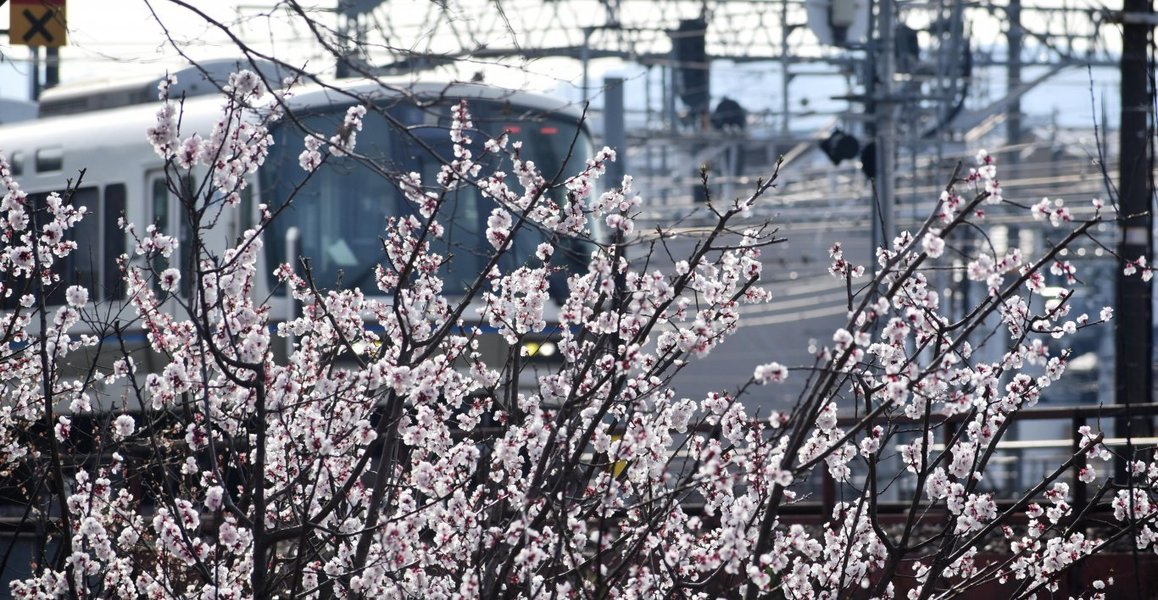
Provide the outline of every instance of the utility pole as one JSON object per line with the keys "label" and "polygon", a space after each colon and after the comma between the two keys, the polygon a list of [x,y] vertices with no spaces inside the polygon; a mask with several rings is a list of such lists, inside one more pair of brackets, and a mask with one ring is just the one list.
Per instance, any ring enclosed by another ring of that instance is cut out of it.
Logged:
{"label": "utility pole", "polygon": [[876,90],[874,101],[875,113],[875,136],[876,170],[874,182],[876,196],[874,204],[874,230],[879,229],[881,235],[878,240],[883,247],[890,248],[896,234],[895,221],[895,195],[894,186],[896,146],[896,100],[893,96],[893,82],[896,66],[894,0],[879,0],[877,27],[878,34],[875,46],[876,62],[879,67],[874,75]]}
{"label": "utility pole", "polygon": [[791,31],[788,25],[789,13],[789,0],[781,0],[781,77],[781,135],[788,137],[790,133],[790,106],[789,95],[791,79],[789,38]]}
{"label": "utility pole", "polygon": [[[1148,60],[1149,38],[1154,22],[1152,0],[1123,0],[1123,42],[1121,60],[1121,112],[1119,158],[1120,221],[1121,233],[1118,252],[1123,260],[1137,260],[1141,255],[1153,262],[1152,205],[1153,194],[1152,185],[1153,90],[1149,87],[1153,70]],[[1152,331],[1151,284],[1137,276],[1124,277],[1119,266],[1117,287],[1116,344],[1116,404],[1132,405],[1150,403],[1152,386]],[[1116,421],[1118,436],[1140,436],[1150,434],[1152,422],[1147,418],[1129,416]]]}
{"label": "utility pole", "polygon": [[[1007,45],[1008,49],[1007,66],[1007,76],[1006,93],[1012,95],[1021,85],[1021,55],[1024,33],[1021,23],[1021,0],[1010,0],[1006,13],[1008,22]],[[1006,111],[1006,131],[1007,143],[1012,146],[1020,144],[1022,137],[1021,103],[1019,95],[1009,105]],[[1010,156],[1011,162],[1017,162],[1017,152],[1013,151]]]}
{"label": "utility pole", "polygon": [[610,186],[615,187],[620,185],[626,172],[627,152],[624,97],[624,79],[620,77],[605,77],[604,82],[604,143],[616,151],[617,155],[616,160],[607,166],[607,175]]}

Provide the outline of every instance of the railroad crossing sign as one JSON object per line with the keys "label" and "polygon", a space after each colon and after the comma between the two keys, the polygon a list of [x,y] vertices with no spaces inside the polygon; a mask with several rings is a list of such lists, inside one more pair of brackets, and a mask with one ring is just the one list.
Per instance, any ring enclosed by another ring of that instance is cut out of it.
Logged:
{"label": "railroad crossing sign", "polygon": [[9,43],[15,45],[57,47],[66,45],[67,33],[65,18],[66,0],[8,0],[10,10]]}

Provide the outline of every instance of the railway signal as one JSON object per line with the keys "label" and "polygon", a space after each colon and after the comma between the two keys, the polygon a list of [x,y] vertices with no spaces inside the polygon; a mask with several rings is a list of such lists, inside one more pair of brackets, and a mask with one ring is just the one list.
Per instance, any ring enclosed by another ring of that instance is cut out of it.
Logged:
{"label": "railway signal", "polygon": [[9,42],[12,45],[40,46],[56,48],[67,44],[67,31],[65,18],[66,10],[66,0],[9,0],[10,13]]}

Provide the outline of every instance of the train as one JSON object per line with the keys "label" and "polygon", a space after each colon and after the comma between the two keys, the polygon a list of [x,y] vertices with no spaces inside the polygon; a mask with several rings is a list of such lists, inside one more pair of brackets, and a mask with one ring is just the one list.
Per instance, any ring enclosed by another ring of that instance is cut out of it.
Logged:
{"label": "train", "polygon": [[[264,210],[277,214],[264,229],[253,298],[269,307],[273,328],[302,309],[273,275],[281,264],[308,264],[314,284],[322,290],[361,289],[368,295],[385,295],[375,286],[374,267],[385,260],[383,240],[390,237],[387,218],[415,210],[397,187],[397,173],[416,173],[430,183],[442,165],[455,158],[450,135],[452,112],[464,99],[472,115],[478,155],[486,138],[504,133],[521,142],[520,156],[557,181],[581,172],[596,152],[580,108],[549,96],[478,83],[342,80],[323,84],[297,86],[286,102],[286,116],[267,125],[273,141],[263,165],[248,176],[235,209],[223,210],[207,229],[199,229],[200,256],[220,256],[261,220]],[[126,412],[160,432],[174,424],[166,413],[144,418],[145,402],[128,402],[134,390],[89,381],[91,365],[110,371],[127,350],[143,373],[161,374],[170,361],[147,344],[145,331],[129,306],[120,257],[155,271],[175,266],[190,274],[193,230],[182,197],[189,198],[186,183],[205,179],[205,168],[179,169],[156,153],[145,132],[157,124],[159,77],[146,80],[48,90],[41,99],[38,117],[0,126],[0,150],[33,207],[55,192],[88,213],[68,235],[78,248],[58,268],[61,278],[43,297],[51,313],[70,300],[65,290],[74,285],[87,287],[92,304],[85,310],[106,322],[119,320],[126,328],[112,331],[97,323],[79,324],[74,333],[102,333],[110,342],[69,355],[56,375],[79,382],[103,398],[89,408],[73,408],[63,393],[55,400],[53,423],[69,422],[71,451],[94,463],[112,464],[111,452],[96,432]],[[0,540],[8,557],[0,567],[0,598],[8,597],[8,582],[33,576],[32,564],[43,563],[60,547],[35,536],[51,524],[57,512],[39,510],[40,482],[35,461],[13,460],[0,468]],[[432,250],[450,258],[442,265],[443,293],[451,301],[477,279],[491,251],[485,233],[494,202],[472,186],[449,191],[438,217],[445,231]],[[538,372],[561,365],[557,327],[523,336],[513,345],[467,309],[463,326],[474,330],[482,360],[498,369],[514,356],[521,366],[505,393],[532,389]],[[177,82],[168,89],[179,100],[180,136],[210,135],[224,104],[219,88],[232,68],[205,64],[175,74]],[[533,228],[517,232],[503,268],[535,263],[537,245],[550,240],[558,275],[550,278],[550,295],[561,301],[567,274],[586,270],[597,240],[551,238]],[[328,138],[340,129],[350,106],[368,106],[354,156],[333,154],[309,175],[299,162],[308,134]],[[150,490],[174,474],[141,462],[148,449],[120,448],[131,464],[118,475],[145,505],[153,501]],[[134,254],[136,238],[151,227],[178,240],[178,249],[162,264]],[[187,275],[179,285],[157,291],[165,309],[183,318],[182,301],[196,296]],[[52,423],[33,423],[19,434],[20,444],[44,444],[52,435]],[[293,342],[280,346],[275,339],[270,349],[272,361],[285,360]],[[22,292],[0,299],[0,311],[12,311]],[[30,342],[6,340],[10,360]],[[6,278],[2,283],[11,288],[31,285],[31,279]],[[251,123],[265,122],[267,115],[257,108],[245,116]],[[336,357],[337,366],[353,366],[350,357]],[[122,227],[125,221],[135,224],[135,234]],[[66,465],[68,479],[79,463]]]}
{"label": "train", "polygon": [[[339,80],[332,83],[298,86],[286,101],[287,116],[268,126],[274,142],[263,165],[249,178],[236,210],[226,211],[204,238],[205,252],[217,256],[259,219],[259,206],[279,214],[265,231],[255,298],[266,298],[273,316],[292,317],[295,305],[272,275],[279,264],[309,264],[313,281],[322,289],[374,289],[374,267],[383,261],[387,218],[412,210],[389,174],[418,173],[424,182],[433,182],[440,167],[454,158],[450,137],[451,110],[465,99],[481,141],[505,132],[522,143],[521,158],[534,162],[544,174],[561,178],[580,172],[595,152],[591,134],[579,106],[550,96],[479,83],[387,80]],[[174,170],[153,150],[144,132],[156,124],[158,78],[141,83],[49,90],[41,100],[39,118],[0,127],[0,150],[8,159],[14,177],[33,200],[72,188],[71,203],[87,206],[87,215],[71,235],[79,247],[62,267],[62,280],[49,295],[49,304],[62,304],[67,286],[85,285],[95,300],[114,304],[126,301],[117,258],[131,250],[135,241],[118,226],[122,218],[142,228],[149,225],[181,242],[173,264],[190,267],[190,228],[174,182]],[[486,222],[494,202],[467,185],[451,193],[439,217],[447,231],[433,249],[451,258],[442,268],[446,294],[452,297],[476,279],[486,260]],[[178,72],[171,95],[180,100],[180,134],[208,136],[221,111],[222,64]],[[357,104],[371,105],[358,136],[357,157],[330,156],[308,179],[298,161],[309,133],[329,137],[341,127],[348,108]],[[565,273],[583,271],[593,248],[590,240],[556,240],[552,262],[561,267],[551,281],[551,295],[559,299],[565,292]],[[531,260],[543,236],[531,228],[518,233],[504,267]],[[554,350],[550,333],[527,338],[539,360],[549,359]],[[503,343],[487,338],[492,353],[504,353]],[[190,294],[188,277],[178,293]]]}

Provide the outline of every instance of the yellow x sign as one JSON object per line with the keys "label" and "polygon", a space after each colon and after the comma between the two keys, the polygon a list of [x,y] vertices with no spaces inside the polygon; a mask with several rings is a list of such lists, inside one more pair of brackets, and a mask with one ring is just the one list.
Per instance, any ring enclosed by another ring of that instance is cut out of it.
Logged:
{"label": "yellow x sign", "polygon": [[9,43],[15,45],[58,47],[66,45],[67,33],[65,18],[65,0],[9,0],[10,10]]}

